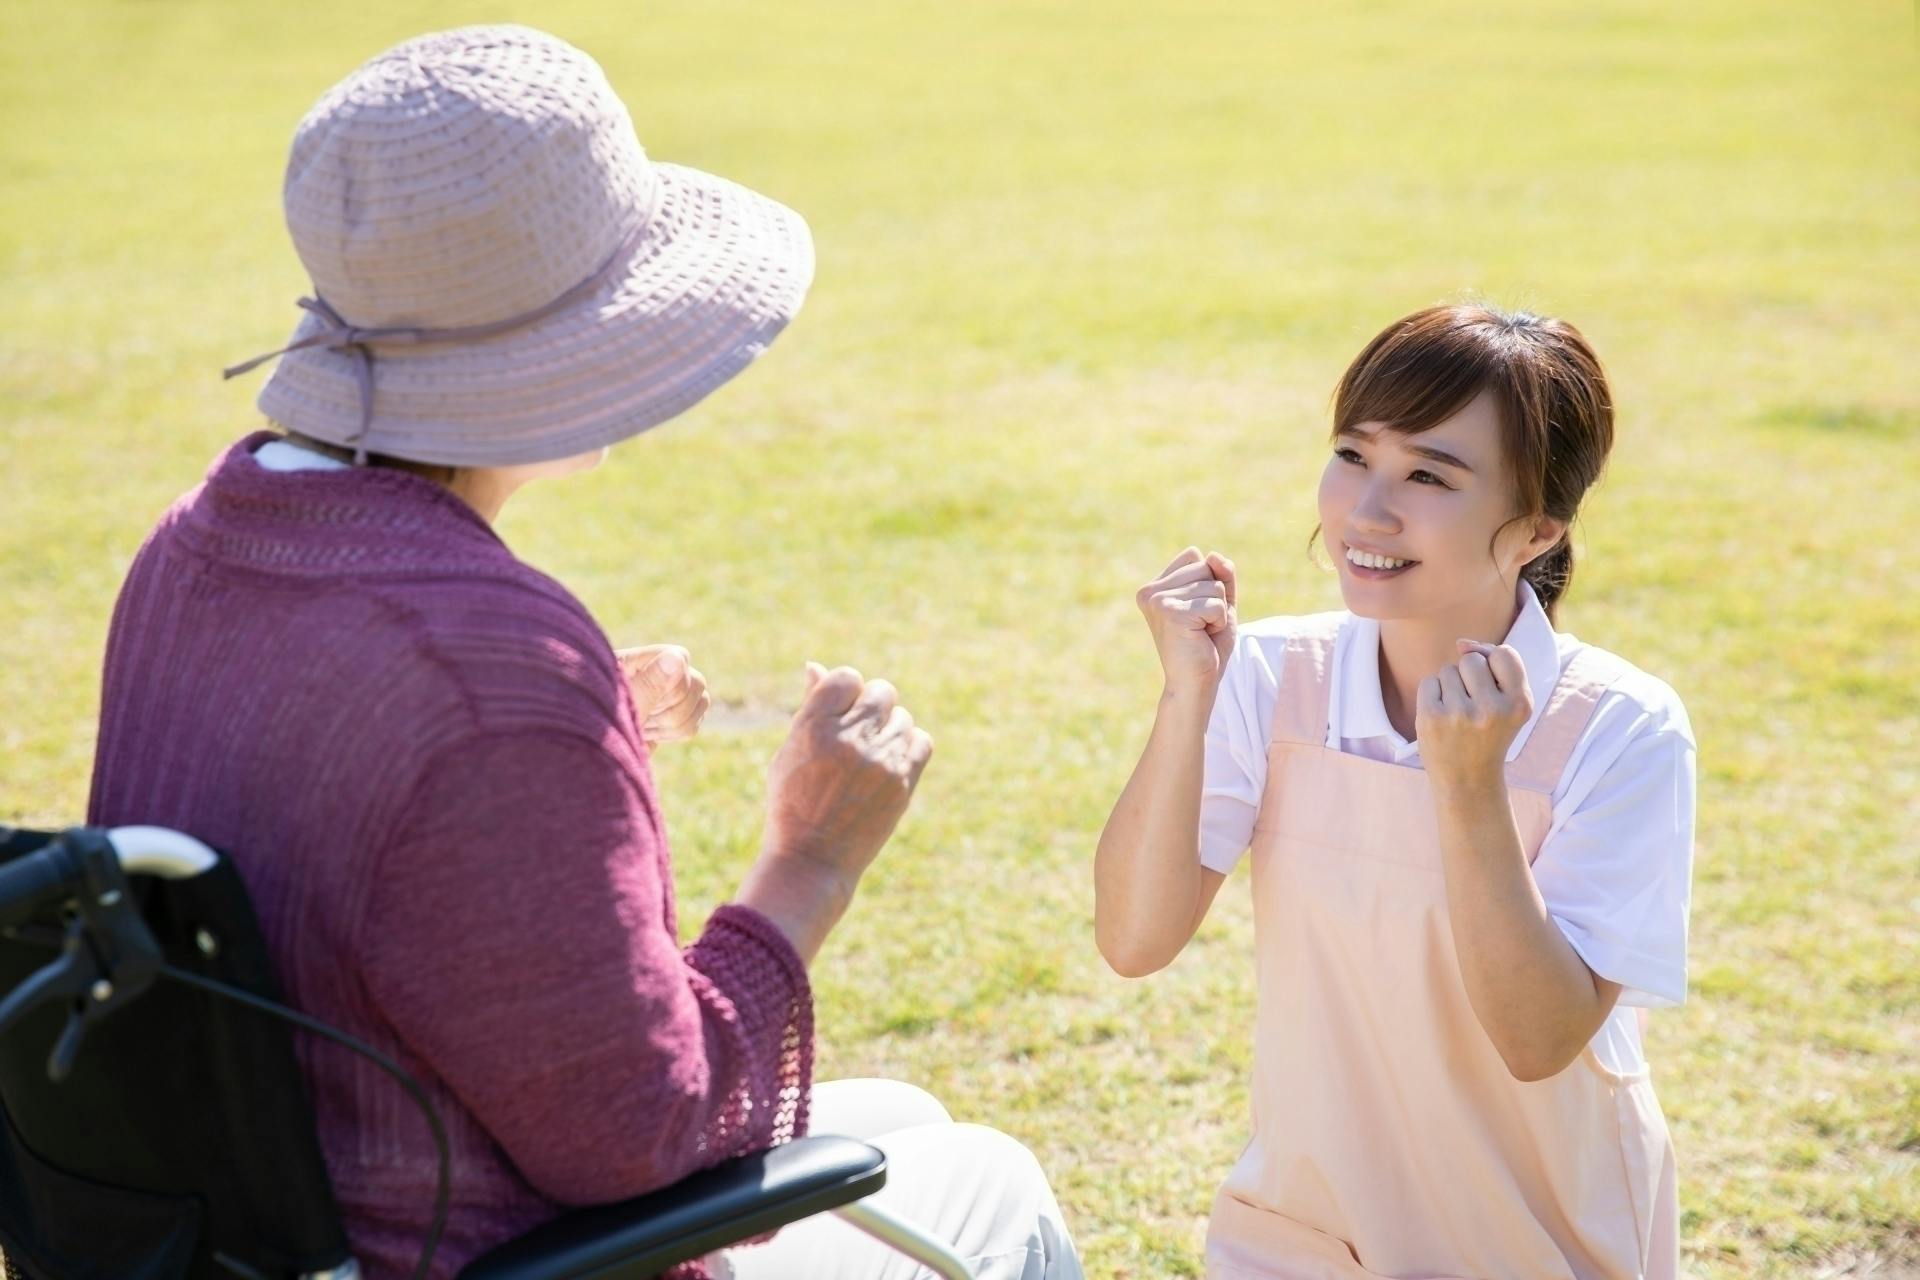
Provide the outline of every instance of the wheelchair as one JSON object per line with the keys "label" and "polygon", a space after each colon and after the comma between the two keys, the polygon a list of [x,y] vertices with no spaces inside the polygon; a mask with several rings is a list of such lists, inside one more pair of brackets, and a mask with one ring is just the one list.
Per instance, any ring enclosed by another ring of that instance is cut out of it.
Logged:
{"label": "wheelchair", "polygon": [[[293,1041],[296,1032],[324,1036],[374,1060],[410,1095],[434,1135],[440,1158],[434,1216],[413,1275],[427,1277],[447,1209],[450,1172],[442,1123],[422,1087],[381,1051],[285,1005],[243,883],[229,860],[190,836],[157,827],[73,828],[60,833],[0,827],[0,1248],[9,1280],[351,1280],[364,1274],[350,1253],[324,1165]],[[458,1280],[635,1280],[816,1214],[831,1211],[946,1280],[967,1280],[967,1264],[919,1229],[864,1203],[887,1179],[884,1153],[849,1137],[813,1136],[716,1165],[666,1188],[623,1202],[572,1210],[466,1263]]]}

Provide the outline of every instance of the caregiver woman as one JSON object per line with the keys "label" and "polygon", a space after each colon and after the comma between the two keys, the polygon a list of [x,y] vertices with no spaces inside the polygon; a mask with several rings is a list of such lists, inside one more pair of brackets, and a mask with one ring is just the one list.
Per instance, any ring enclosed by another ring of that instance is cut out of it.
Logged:
{"label": "caregiver woman", "polygon": [[[246,880],[291,1002],[391,1053],[427,1085],[453,1140],[452,1208],[435,1275],[571,1205],[628,1198],[809,1128],[872,1136],[891,1156],[887,1202],[997,1278],[1078,1277],[1079,1269],[1047,1183],[1025,1148],[990,1129],[954,1124],[928,1094],[883,1080],[813,1087],[810,963],[906,807],[932,747],[887,682],[808,664],[805,698],[771,767],[764,844],[735,897],[681,950],[661,801],[649,771],[650,741],[695,731],[707,697],[683,650],[660,646],[619,656],[575,597],[514,557],[490,526],[509,496],[530,479],[593,467],[608,447],[685,411],[746,366],[789,323],[813,276],[808,229],[792,211],[719,178],[646,160],[623,107],[591,58],[528,28],[487,26],[422,36],[373,59],[320,99],[298,128],[285,178],[286,219],[315,291],[258,404],[280,430],[238,440],[161,520],[133,564],[112,619],[90,822],[178,826],[229,852]],[[373,1278],[403,1274],[417,1256],[433,1202],[435,1151],[404,1095],[358,1058],[311,1039],[301,1045],[324,1151],[353,1246]],[[876,1278],[904,1261],[831,1216],[679,1273]],[[658,549],[687,565],[685,590],[708,589],[692,547]]]}
{"label": "caregiver woman", "polygon": [[1347,609],[1238,624],[1234,565],[1190,547],[1138,593],[1166,678],[1148,747],[1104,829],[1096,859],[1096,925],[1101,951],[1121,973],[1150,973],[1184,949],[1234,864],[1251,848],[1256,990],[1252,1137],[1213,1205],[1206,1256],[1214,1280],[1670,1280],[1677,1273],[1675,1159],[1644,1060],[1638,1013],[1684,999],[1695,749],[1685,710],[1665,682],[1553,625],[1574,568],[1569,529],[1613,442],[1613,403],[1597,355],[1570,323],[1482,306],[1431,307],[1390,324],[1354,360],[1339,386],[1317,506]]}

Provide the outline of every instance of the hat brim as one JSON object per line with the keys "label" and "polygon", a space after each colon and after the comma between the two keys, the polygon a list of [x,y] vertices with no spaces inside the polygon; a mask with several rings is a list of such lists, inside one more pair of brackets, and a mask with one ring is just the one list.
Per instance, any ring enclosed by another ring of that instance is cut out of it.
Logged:
{"label": "hat brim", "polygon": [[[374,347],[374,396],[365,449],[422,462],[461,466],[502,466],[568,457],[618,442],[675,417],[731,379],[768,347],[798,311],[814,275],[814,247],[805,223],[793,210],[730,181],[682,166],[653,164],[660,191],[646,230],[605,284],[572,308],[490,339],[454,345]],[[361,422],[360,388],[351,353],[313,348],[284,354],[256,401],[267,418],[288,429],[325,442],[352,446]],[[318,330],[319,322],[309,314],[296,332],[296,340]]]}

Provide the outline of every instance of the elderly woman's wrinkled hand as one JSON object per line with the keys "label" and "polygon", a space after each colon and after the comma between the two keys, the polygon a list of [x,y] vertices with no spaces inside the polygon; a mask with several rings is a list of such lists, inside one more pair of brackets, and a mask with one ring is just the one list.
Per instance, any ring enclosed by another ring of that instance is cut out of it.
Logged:
{"label": "elderly woman's wrinkled hand", "polygon": [[615,652],[642,720],[642,734],[649,745],[688,740],[695,736],[712,703],[705,676],[690,662],[690,652],[680,645],[660,644],[622,650]]}
{"label": "elderly woman's wrinkled hand", "polygon": [[888,680],[868,680],[849,666],[827,669],[810,661],[806,668],[806,691],[788,734],[769,766],[767,819],[761,852],[744,881],[736,901],[761,913],[788,937],[804,963],[811,964],[825,939],[849,905],[860,878],[892,834],[909,803],[934,747],[930,736],[916,724]]}
{"label": "elderly woman's wrinkled hand", "polygon": [[766,851],[774,857],[814,861],[839,873],[849,885],[857,880],[888,839],[907,806],[933,750],[932,739],[900,702],[895,687],[885,679],[866,679],[855,669],[807,664],[807,690],[787,737],[770,765]]}

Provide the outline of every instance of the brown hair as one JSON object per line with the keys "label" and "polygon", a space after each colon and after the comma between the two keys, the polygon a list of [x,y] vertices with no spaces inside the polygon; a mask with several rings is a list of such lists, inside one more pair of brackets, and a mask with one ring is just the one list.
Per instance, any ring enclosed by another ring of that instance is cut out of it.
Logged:
{"label": "brown hair", "polygon": [[1334,394],[1333,437],[1362,423],[1379,423],[1400,434],[1430,430],[1486,390],[1495,398],[1518,508],[1513,522],[1545,514],[1570,525],[1557,544],[1525,566],[1521,576],[1532,585],[1551,620],[1574,575],[1571,525],[1585,492],[1601,476],[1613,439],[1613,405],[1602,365],[1588,342],[1571,323],[1522,311],[1508,312],[1483,304],[1430,307],[1392,323],[1370,342],[1345,372]]}

